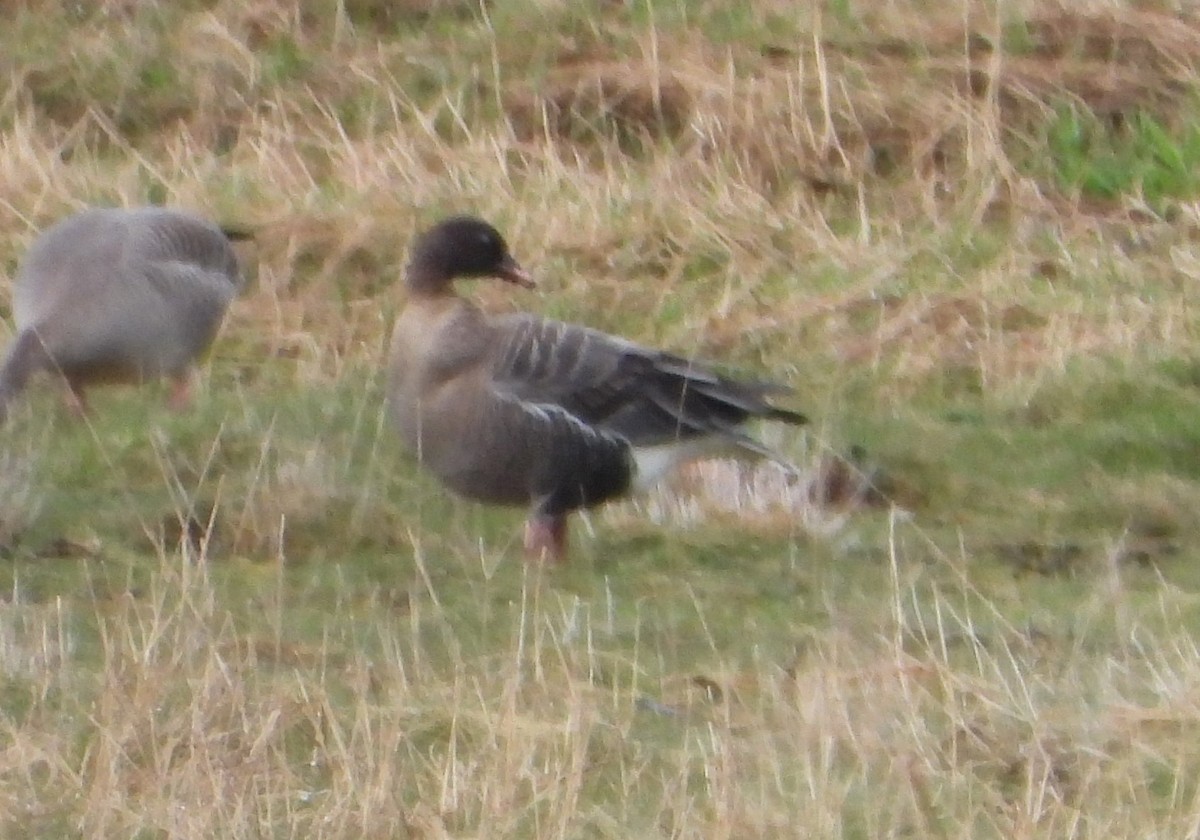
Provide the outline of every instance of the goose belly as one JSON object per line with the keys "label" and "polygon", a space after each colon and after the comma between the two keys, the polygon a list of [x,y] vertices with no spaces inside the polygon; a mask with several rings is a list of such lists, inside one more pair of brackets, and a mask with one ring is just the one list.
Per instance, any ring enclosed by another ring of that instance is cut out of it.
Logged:
{"label": "goose belly", "polygon": [[414,401],[392,400],[393,415],[405,446],[421,467],[434,475],[449,489],[462,496],[486,503],[506,505],[528,505],[531,498],[526,474],[530,466],[522,460],[486,444],[487,430],[456,413],[420,411]]}

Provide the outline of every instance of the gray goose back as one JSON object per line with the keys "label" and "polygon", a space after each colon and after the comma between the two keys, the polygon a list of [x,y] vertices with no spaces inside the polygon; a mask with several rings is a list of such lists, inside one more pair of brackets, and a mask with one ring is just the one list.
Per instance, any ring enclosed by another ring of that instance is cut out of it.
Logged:
{"label": "gray goose back", "polygon": [[137,381],[184,372],[211,345],[224,314],[242,284],[236,256],[226,235],[216,225],[188,213],[159,207],[89,209],[59,222],[40,235],[31,246],[14,283],[13,310],[18,335],[0,376],[0,418],[6,405],[37,369],[52,369],[80,382],[93,378]]}

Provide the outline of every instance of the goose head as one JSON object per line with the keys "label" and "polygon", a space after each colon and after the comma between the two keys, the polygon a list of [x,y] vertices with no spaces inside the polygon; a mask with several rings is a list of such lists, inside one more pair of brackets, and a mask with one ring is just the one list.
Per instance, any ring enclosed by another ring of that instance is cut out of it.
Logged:
{"label": "goose head", "polygon": [[502,235],[489,223],[473,216],[454,216],[441,221],[418,236],[413,246],[406,274],[406,284],[411,292],[433,294],[447,291],[455,279],[493,277],[527,288],[535,286],[531,276],[513,258]]}

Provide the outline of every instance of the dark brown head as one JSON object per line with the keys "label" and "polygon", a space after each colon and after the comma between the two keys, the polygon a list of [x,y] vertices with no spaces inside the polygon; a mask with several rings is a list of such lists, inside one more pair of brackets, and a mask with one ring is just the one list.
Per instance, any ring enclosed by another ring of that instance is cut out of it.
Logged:
{"label": "dark brown head", "polygon": [[456,278],[495,277],[531,289],[534,285],[530,276],[512,257],[502,236],[494,227],[480,219],[468,216],[455,216],[443,220],[418,236],[413,245],[405,280],[410,290],[429,293],[444,290]]}

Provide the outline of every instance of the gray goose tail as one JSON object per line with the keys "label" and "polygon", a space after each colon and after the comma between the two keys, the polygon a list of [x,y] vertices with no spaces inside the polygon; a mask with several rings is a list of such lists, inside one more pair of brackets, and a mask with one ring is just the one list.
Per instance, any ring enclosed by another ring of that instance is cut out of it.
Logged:
{"label": "gray goose tail", "polygon": [[747,432],[745,424],[757,420],[780,422],[795,426],[807,424],[808,418],[800,412],[774,405],[769,398],[773,395],[790,393],[790,389],[772,382],[739,380],[719,375],[674,356],[654,358],[652,367],[642,373],[642,399],[618,412],[610,421],[613,428],[625,434],[636,451],[674,445],[682,452],[740,452],[770,460],[790,473],[799,474],[799,469],[784,456],[764,444]]}

